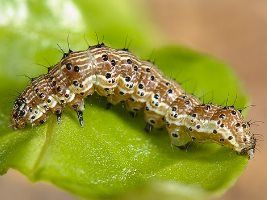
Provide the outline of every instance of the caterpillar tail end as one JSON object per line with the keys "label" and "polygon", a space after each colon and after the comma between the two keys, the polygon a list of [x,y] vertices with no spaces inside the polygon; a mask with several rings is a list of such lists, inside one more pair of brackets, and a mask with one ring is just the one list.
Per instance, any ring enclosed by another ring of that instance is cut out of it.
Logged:
{"label": "caterpillar tail end", "polygon": [[253,149],[251,149],[247,152],[248,156],[248,157],[250,160],[254,158],[254,156],[255,150]]}

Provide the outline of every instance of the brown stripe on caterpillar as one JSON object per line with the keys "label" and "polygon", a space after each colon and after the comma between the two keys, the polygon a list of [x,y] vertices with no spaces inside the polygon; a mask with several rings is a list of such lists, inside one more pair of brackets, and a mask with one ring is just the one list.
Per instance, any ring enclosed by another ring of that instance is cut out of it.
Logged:
{"label": "brown stripe on caterpillar", "polygon": [[143,61],[128,51],[112,49],[102,44],[90,47],[84,51],[69,51],[48,73],[33,80],[20,95],[15,102],[11,118],[13,129],[20,129],[24,127],[28,124],[35,125],[43,124],[46,120],[50,113],[56,113],[58,122],[61,120],[61,114],[65,106],[69,106],[76,111],[80,124],[83,125],[84,98],[96,92],[100,95],[106,97],[110,104],[117,104],[125,101],[126,109],[135,115],[139,110],[144,110],[146,124],[146,130],[150,131],[153,127],[158,128],[166,126],[173,144],[177,146],[183,146],[192,141],[192,140],[203,141],[209,140],[226,146],[234,150],[239,153],[246,154],[252,159],[256,143],[256,139],[250,131],[249,123],[245,122],[243,117],[239,111],[232,107],[224,107],[208,104],[202,104],[198,98],[191,95],[186,94],[179,84],[163,75],[151,62]]}

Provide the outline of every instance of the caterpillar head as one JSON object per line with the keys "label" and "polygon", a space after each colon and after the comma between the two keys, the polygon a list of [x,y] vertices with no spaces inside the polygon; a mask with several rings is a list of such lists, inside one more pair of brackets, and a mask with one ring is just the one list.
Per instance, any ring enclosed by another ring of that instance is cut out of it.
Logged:
{"label": "caterpillar head", "polygon": [[28,111],[26,102],[24,98],[18,97],[20,98],[17,98],[14,104],[11,119],[11,125],[13,129],[20,129],[25,127],[27,120],[27,113]]}

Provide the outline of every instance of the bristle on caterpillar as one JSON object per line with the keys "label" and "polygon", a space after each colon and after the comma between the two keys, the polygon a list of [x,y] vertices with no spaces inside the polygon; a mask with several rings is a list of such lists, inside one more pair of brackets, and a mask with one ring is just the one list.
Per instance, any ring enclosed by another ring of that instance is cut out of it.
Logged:
{"label": "bristle on caterpillar", "polygon": [[202,104],[199,99],[194,96],[186,94],[179,84],[163,75],[152,63],[138,59],[134,54],[124,50],[118,50],[107,47],[103,44],[99,44],[84,51],[70,51],[64,55],[60,62],[50,69],[48,73],[32,80],[31,82],[15,101],[11,118],[13,129],[19,129],[24,128],[27,124],[36,125],[43,124],[46,120],[50,113],[56,113],[58,122],[60,122],[62,112],[65,106],[69,106],[76,111],[80,124],[83,125],[84,98],[96,92],[101,96],[107,97],[110,106],[123,101],[127,110],[134,116],[139,110],[144,110],[147,131],[151,131],[152,127],[159,128],[166,126],[172,142],[176,146],[184,146],[192,141],[204,141],[209,140],[226,146],[241,154],[246,154],[251,158],[253,157],[256,143],[256,139],[250,131],[250,124],[246,122],[240,112],[233,107],[225,107],[209,104]]}

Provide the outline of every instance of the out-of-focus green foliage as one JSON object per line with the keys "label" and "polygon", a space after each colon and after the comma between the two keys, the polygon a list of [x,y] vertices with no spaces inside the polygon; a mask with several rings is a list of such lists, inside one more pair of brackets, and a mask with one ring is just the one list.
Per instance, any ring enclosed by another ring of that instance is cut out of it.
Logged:
{"label": "out-of-focus green foliage", "polygon": [[104,35],[104,41],[113,47],[123,48],[127,37],[127,43],[132,40],[131,50],[144,58],[151,53],[152,49],[156,48],[154,55],[157,64],[167,76],[174,78],[183,85],[187,92],[193,92],[207,102],[224,103],[228,96],[228,103],[234,103],[240,107],[246,105],[246,97],[232,72],[224,63],[208,56],[183,48],[175,46],[167,47],[157,47],[165,41],[156,33],[156,28],[146,20],[149,8],[139,2],[118,0],[68,1],[38,1],[38,3],[18,1],[2,1],[0,8],[0,95],[0,170],[3,175],[10,167],[18,170],[34,181],[48,181],[75,194],[88,198],[100,198],[153,199],[201,199],[220,194],[232,185],[244,169],[247,163],[247,158],[239,155],[232,151],[214,144],[193,144],[186,152],[172,147],[167,134],[165,130],[158,130],[148,134],[143,131],[144,123],[142,113],[135,119],[130,118],[126,112],[119,106],[107,111],[105,107],[105,100],[96,96],[86,99],[85,127],[81,128],[78,123],[75,114],[66,108],[61,124],[57,125],[53,115],[45,125],[13,132],[9,127],[9,116],[13,102],[17,95],[16,91],[21,91],[29,81],[21,75],[35,76],[42,73],[46,73],[46,69],[35,64],[46,63],[45,59],[54,64],[61,56],[56,46],[57,42],[67,50],[66,38],[69,34],[71,49],[86,49],[87,45],[84,39],[84,34],[91,45],[96,42],[95,31],[100,41]]}

